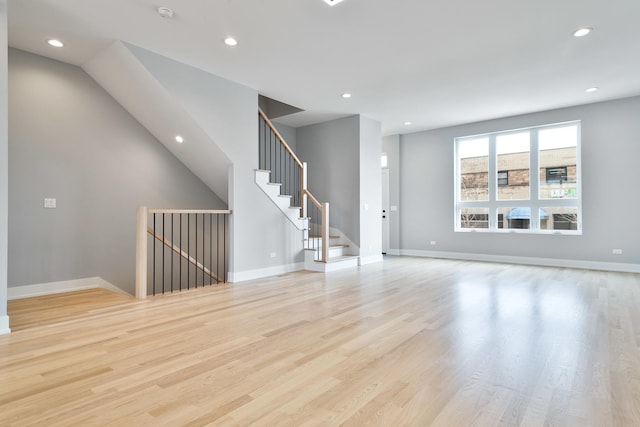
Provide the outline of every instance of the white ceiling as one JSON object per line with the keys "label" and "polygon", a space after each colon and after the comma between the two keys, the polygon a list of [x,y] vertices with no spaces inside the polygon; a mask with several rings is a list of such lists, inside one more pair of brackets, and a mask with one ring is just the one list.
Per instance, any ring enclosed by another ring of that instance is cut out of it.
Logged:
{"label": "white ceiling", "polygon": [[[9,0],[9,42],[11,46],[81,66],[116,39],[129,42],[258,90],[261,94],[307,110],[278,121],[295,127],[358,113],[382,122],[384,134],[404,133],[640,94],[640,0],[346,0],[332,8],[320,0]],[[158,6],[171,7],[175,12],[174,20],[162,19],[156,11]],[[594,27],[592,34],[582,38],[572,37],[572,31],[582,26]],[[45,40],[55,37],[66,43],[62,50],[49,47]],[[234,49],[222,43],[231,34],[240,42]],[[587,94],[585,88],[598,85],[599,91]],[[343,91],[354,94],[350,100],[340,98]]]}

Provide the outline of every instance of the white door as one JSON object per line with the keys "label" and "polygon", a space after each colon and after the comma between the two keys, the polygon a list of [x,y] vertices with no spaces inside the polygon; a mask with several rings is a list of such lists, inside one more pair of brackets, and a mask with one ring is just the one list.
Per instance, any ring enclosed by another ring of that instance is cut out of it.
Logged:
{"label": "white door", "polygon": [[382,169],[382,210],[381,214],[382,216],[382,253],[385,254],[388,252],[389,246],[389,169]]}

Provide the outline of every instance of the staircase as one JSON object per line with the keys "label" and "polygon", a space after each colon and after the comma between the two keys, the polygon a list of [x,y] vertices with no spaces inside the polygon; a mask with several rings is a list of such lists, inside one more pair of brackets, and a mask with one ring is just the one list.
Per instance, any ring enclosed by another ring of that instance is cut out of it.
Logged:
{"label": "staircase", "polygon": [[[312,249],[305,249],[305,269],[313,271],[326,272],[344,269],[358,266],[358,257],[349,254],[349,245],[340,243],[340,236],[329,236],[328,258],[325,263],[319,262],[315,260],[315,251]],[[313,244],[322,247],[322,238],[313,236],[308,239],[314,242]]]}
{"label": "staircase", "polygon": [[329,235],[329,204],[319,202],[307,188],[307,164],[300,161],[261,109],[259,109],[259,169],[255,171],[255,182],[292,223],[302,232],[305,270],[326,272],[355,267],[358,265],[358,256],[349,254],[349,245],[341,242],[340,236]]}

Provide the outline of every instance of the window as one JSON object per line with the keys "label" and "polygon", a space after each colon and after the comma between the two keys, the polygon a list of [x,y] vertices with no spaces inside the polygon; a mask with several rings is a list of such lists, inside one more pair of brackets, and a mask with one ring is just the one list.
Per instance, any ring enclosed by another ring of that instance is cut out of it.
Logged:
{"label": "window", "polygon": [[567,181],[567,166],[563,167],[556,167],[546,168],[546,183],[561,183]]}
{"label": "window", "polygon": [[455,231],[510,232],[581,234],[581,211],[579,145],[580,122],[571,122],[489,134],[485,135],[455,138]]}
{"label": "window", "polygon": [[539,163],[540,178],[539,199],[560,199],[577,198],[577,171],[578,125],[573,126],[556,127],[541,129],[538,133]]}
{"label": "window", "polygon": [[489,167],[489,138],[479,138],[475,139],[460,140],[458,144],[458,154],[461,160],[460,163],[461,173],[459,181],[459,193],[461,201],[487,201],[489,198],[488,175]]}
{"label": "window", "polygon": [[461,210],[461,227],[467,229],[486,229],[490,226],[488,221],[489,217],[488,209],[484,208],[465,208]]}
{"label": "window", "polygon": [[506,172],[507,176],[511,175],[511,181],[507,180],[506,184],[501,185],[499,175],[498,180],[497,200],[524,200],[529,199],[530,189],[529,178],[530,156],[530,131],[521,131],[513,133],[508,133],[500,134],[495,136],[495,145],[498,171],[502,171]]}
{"label": "window", "polygon": [[578,221],[577,220],[578,217],[575,208],[566,208],[562,210],[556,210],[559,212],[553,214],[551,218],[552,222],[553,223],[549,224],[547,229],[562,230],[577,230]]}
{"label": "window", "polygon": [[508,171],[499,171],[498,174],[497,178],[498,182],[498,186],[505,186],[509,185],[508,175]]}

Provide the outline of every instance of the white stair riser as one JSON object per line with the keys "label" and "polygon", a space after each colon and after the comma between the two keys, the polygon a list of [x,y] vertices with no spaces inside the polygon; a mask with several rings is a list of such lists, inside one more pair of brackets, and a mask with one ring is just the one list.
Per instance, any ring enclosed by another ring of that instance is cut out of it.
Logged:
{"label": "white stair riser", "polygon": [[[350,255],[347,250],[349,248],[347,248],[343,246],[335,246],[337,247],[333,247],[329,248],[328,255],[329,258],[333,258],[348,255]],[[312,249],[317,252],[322,250],[322,248],[320,248],[316,247]]]}
{"label": "white stair riser", "polygon": [[266,186],[265,187],[267,195],[272,198],[277,197],[279,197],[281,193],[281,186],[279,185],[274,185],[270,183],[266,183],[268,184],[262,184]]}
{"label": "white stair riser", "polygon": [[291,200],[291,198],[287,197],[283,197],[279,195],[274,198],[272,198],[281,210],[288,209],[290,208]]}
{"label": "white stair riser", "polygon": [[[344,245],[329,246],[329,258],[344,255],[348,255],[348,251],[349,247]],[[322,239],[313,238],[307,241],[309,247],[321,250],[323,246]]]}
{"label": "white stair riser", "polygon": [[341,256],[346,255],[345,250],[346,248],[343,246],[337,246],[335,247],[330,247],[329,250],[329,258]]}
{"label": "white stair riser", "polygon": [[255,176],[255,180],[258,185],[265,185],[270,182],[269,181],[270,174],[269,172],[261,171],[256,171]]}
{"label": "white stair riser", "polygon": [[354,257],[338,261],[331,262],[327,263],[319,262],[315,261],[314,257],[316,252],[311,250],[305,250],[305,269],[310,271],[325,272],[335,271],[349,268],[358,267],[358,258]]}

